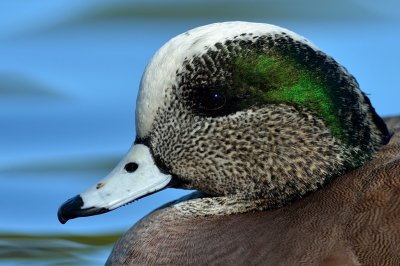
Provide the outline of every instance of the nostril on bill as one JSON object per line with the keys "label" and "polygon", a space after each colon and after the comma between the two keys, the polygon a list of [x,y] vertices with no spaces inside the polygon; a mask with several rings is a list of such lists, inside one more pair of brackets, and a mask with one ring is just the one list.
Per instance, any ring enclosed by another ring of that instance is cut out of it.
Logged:
{"label": "nostril on bill", "polygon": [[132,173],[136,171],[138,167],[138,164],[133,162],[129,162],[131,163],[127,163],[124,168],[127,172]]}

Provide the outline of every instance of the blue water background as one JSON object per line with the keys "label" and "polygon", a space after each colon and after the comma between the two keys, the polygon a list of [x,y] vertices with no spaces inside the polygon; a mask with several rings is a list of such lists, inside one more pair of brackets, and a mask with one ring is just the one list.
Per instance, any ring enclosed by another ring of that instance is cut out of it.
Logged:
{"label": "blue water background", "polygon": [[[137,90],[143,70],[154,53],[171,38],[192,28],[214,22],[233,20],[243,20],[276,24],[305,36],[347,68],[357,79],[363,91],[368,94],[380,116],[399,114],[400,89],[397,82],[400,57],[400,1],[367,1],[355,0],[333,4],[328,1],[309,0],[273,1],[252,1],[248,4],[236,1],[149,1],[80,1],[76,0],[4,1],[0,2],[0,235],[13,234],[42,237],[40,244],[0,238],[0,265],[21,265],[29,261],[31,265],[71,264],[102,265],[111,249],[110,244],[88,252],[75,251],[73,259],[65,259],[61,255],[49,260],[47,252],[41,261],[40,255],[37,247],[55,245],[55,240],[47,241],[45,236],[58,235],[98,235],[124,232],[139,219],[161,204],[188,193],[185,191],[168,189],[106,214],[73,220],[63,226],[57,221],[56,212],[61,203],[96,183],[107,174],[130,147],[135,137],[134,114]],[[60,246],[67,249],[77,246],[63,242]]]}

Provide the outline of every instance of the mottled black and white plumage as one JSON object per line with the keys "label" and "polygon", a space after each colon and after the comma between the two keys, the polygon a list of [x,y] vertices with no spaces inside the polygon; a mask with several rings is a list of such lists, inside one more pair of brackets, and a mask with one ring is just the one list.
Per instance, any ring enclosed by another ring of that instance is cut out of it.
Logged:
{"label": "mottled black and white plumage", "polygon": [[[143,77],[138,98],[136,113],[138,133],[136,143],[147,143],[160,168],[169,173],[179,182],[175,187],[200,190],[214,196],[229,196],[248,199],[264,199],[265,208],[279,207],[310,192],[314,191],[333,178],[363,164],[372,157],[386,140],[387,132],[364,94],[359,90],[357,82],[345,69],[305,39],[287,30],[271,25],[234,22],[201,27],[174,38],[159,50],[149,64]],[[237,62],[242,58],[257,60],[258,54],[266,54],[275,58],[285,53],[297,57],[301,63],[316,72],[323,72],[319,77],[331,85],[332,105],[338,106],[335,114],[348,140],[334,134],[324,116],[305,106],[291,104],[290,99],[285,102],[270,102],[262,98],[264,91],[271,91],[282,85],[273,79],[292,79],[291,75],[274,78],[273,73],[262,73],[262,83],[254,79],[244,83],[245,77],[238,80],[235,76],[248,76],[250,71]],[[227,101],[221,108],[210,110],[201,105],[201,100],[219,92]],[[260,93],[253,95],[248,92],[252,86],[259,86]],[[355,153],[360,161],[354,161]]]}

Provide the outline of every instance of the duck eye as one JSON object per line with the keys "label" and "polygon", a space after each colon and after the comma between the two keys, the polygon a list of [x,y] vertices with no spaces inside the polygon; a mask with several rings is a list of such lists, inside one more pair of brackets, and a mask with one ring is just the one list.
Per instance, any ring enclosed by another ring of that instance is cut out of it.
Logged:
{"label": "duck eye", "polygon": [[202,98],[200,105],[206,109],[211,110],[215,110],[220,108],[224,105],[226,101],[224,96],[218,93],[212,93]]}

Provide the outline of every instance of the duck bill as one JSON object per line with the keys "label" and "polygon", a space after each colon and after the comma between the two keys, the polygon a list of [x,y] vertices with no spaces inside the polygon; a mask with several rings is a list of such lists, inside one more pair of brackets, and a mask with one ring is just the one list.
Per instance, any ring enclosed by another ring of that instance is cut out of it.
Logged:
{"label": "duck bill", "polygon": [[161,172],[155,164],[149,148],[142,144],[136,144],[131,147],[127,154],[111,173],[101,181],[85,191],[63,203],[58,210],[58,219],[64,225],[68,220],[80,217],[90,216],[104,213],[115,209],[133,201],[161,190],[168,187],[172,180],[172,176]]}

